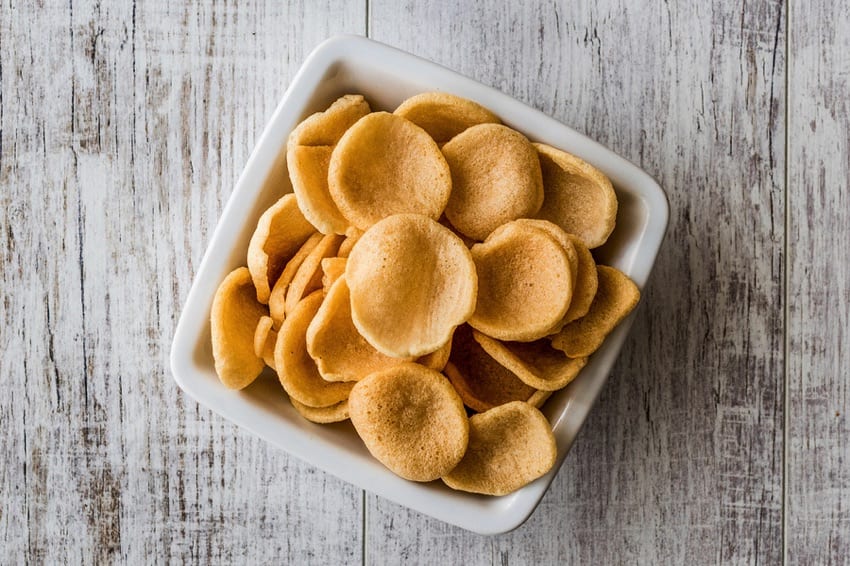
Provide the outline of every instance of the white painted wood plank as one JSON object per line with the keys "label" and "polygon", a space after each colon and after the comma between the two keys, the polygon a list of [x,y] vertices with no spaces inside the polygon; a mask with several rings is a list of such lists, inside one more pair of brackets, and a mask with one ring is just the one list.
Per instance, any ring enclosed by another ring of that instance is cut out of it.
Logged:
{"label": "white painted wood plank", "polygon": [[361,557],[361,492],[294,460],[201,408],[178,390],[168,370],[168,353],[176,319],[212,230],[261,129],[308,51],[331,33],[364,31],[365,7],[362,1],[279,2],[93,2],[73,0],[63,3],[4,2],[0,12],[0,209],[2,304],[0,374],[5,379],[0,408],[0,563],[73,563],[148,562],[159,559],[205,563],[349,563]]}
{"label": "white painted wood plank", "polygon": [[790,36],[789,215],[788,250],[788,394],[789,398],[787,532],[790,564],[845,564],[850,554],[850,372],[850,196],[847,185],[850,178],[850,109],[850,6],[845,2],[825,0],[817,3],[791,2]]}
{"label": "white painted wood plank", "polygon": [[370,36],[420,54],[505,91],[584,132],[650,171],[668,191],[672,209],[670,230],[630,338],[608,386],[562,470],[537,512],[525,526],[506,536],[485,539],[424,518],[378,498],[368,496],[366,554],[377,563],[625,563],[778,563],[782,555],[783,297],[785,16],[782,2],[688,3],[610,0],[588,3],[504,2],[397,2],[371,1]]}

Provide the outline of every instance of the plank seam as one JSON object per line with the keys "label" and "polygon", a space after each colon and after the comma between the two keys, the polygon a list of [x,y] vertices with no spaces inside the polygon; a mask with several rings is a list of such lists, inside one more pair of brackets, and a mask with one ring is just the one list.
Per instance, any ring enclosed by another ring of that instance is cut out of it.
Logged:
{"label": "plank seam", "polygon": [[781,527],[782,545],[782,565],[788,565],[788,511],[789,443],[790,416],[789,383],[790,379],[789,366],[790,339],[788,330],[790,295],[789,278],[789,249],[790,209],[789,202],[791,102],[790,96],[791,42],[791,0],[786,0],[785,43],[785,95],[784,170],[784,192],[783,197],[785,206],[783,252],[784,257],[783,268],[784,303],[783,308],[783,331],[784,335],[783,348],[783,445],[782,472],[782,523]]}

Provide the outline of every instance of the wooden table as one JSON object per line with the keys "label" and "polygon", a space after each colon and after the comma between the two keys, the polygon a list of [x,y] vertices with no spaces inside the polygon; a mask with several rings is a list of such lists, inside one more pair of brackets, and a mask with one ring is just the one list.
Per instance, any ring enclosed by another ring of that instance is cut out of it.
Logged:
{"label": "wooden table", "polygon": [[[0,5],[0,186],[2,254],[0,441],[0,563],[148,562],[161,559],[202,563],[431,564],[846,563],[850,558],[850,197],[850,4],[839,0],[719,2],[596,0],[592,2],[487,2],[360,0],[209,2],[5,1]],[[514,533],[486,538],[459,530],[355,489],[280,452],[193,402],[175,386],[168,365],[169,346],[180,310],[212,231],[259,134],[306,54],[325,37],[342,32],[362,34],[437,61],[508,93],[598,140],[653,174],[670,195],[671,221],[667,239],[621,359],[568,459],[534,516]]]}

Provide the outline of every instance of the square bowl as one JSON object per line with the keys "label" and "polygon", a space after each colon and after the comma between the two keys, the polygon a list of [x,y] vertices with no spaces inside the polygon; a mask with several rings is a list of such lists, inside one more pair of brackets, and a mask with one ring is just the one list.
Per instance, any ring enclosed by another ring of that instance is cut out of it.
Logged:
{"label": "square bowl", "polygon": [[268,369],[255,383],[240,392],[226,389],[217,378],[212,355],[209,318],[216,287],[230,271],[245,264],[248,243],[261,213],[291,188],[286,170],[285,147],[289,133],[306,115],[323,110],[343,94],[363,93],[374,110],[392,110],[406,98],[424,91],[445,91],[477,101],[527,137],[572,152],[599,168],[610,177],[619,198],[617,225],[609,241],[594,253],[600,261],[621,269],[643,289],[665,233],[669,213],[665,193],[647,173],[602,146],[540,112],[504,94],[429,61],[359,36],[339,36],[325,41],[309,55],[284,96],[256,146],[228,202],[201,263],[177,325],[171,352],[172,373],[179,386],[198,402],[294,456],[363,489],[446,522],[483,534],[504,533],[521,525],[534,510],[562,464],[587,415],[605,383],[633,320],[632,314],[612,332],[572,384],[552,396],[542,410],[551,423],[558,447],[558,459],[551,472],[512,494],[497,498],[454,491],[437,481],[422,485],[399,478],[371,457],[349,422],[327,425],[308,423],[292,408],[272,371]]}

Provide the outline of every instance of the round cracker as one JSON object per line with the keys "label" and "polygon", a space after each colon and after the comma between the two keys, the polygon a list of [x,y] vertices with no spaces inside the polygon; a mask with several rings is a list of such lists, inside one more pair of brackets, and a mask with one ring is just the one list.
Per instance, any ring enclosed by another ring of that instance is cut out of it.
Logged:
{"label": "round cracker", "polygon": [[542,172],[545,198],[537,216],[555,223],[568,233],[575,234],[591,249],[601,246],[609,237],[615,226],[618,204],[616,194],[610,181],[602,172],[576,156],[544,144],[533,144],[538,152]]}
{"label": "round cracker", "polygon": [[471,326],[487,335],[503,340],[532,341],[547,335],[552,327],[563,318],[569,305],[572,291],[569,259],[563,247],[546,232],[523,223],[511,222],[494,231],[486,241],[471,248],[479,279],[478,299],[475,311],[469,321]]}
{"label": "round cracker", "polygon": [[465,324],[456,330],[453,340],[453,345],[449,363],[445,367],[444,371],[466,406],[475,411],[482,412],[509,402],[526,400],[532,397],[536,390],[519,379],[515,374],[495,360],[473,339],[472,329]]}
{"label": "round cracker", "polygon": [[309,326],[306,335],[308,352],[315,362],[322,377],[328,381],[358,381],[371,373],[398,365],[405,361],[382,354],[369,344],[358,331],[351,318],[351,305],[349,289],[344,276],[333,284],[324,301]]}
{"label": "round cracker", "polygon": [[466,450],[468,439],[468,420],[461,400],[445,377],[437,372],[413,363],[406,363],[390,369],[371,374],[355,385],[349,398],[350,419],[371,454],[393,472],[405,479],[424,482],[434,480],[446,474],[460,462]]}
{"label": "round cracker", "polygon": [[268,315],[268,309],[257,301],[256,293],[249,270],[243,266],[228,274],[219,286],[215,294],[211,311],[211,339],[216,372],[221,382],[227,387],[233,389],[241,389],[251,384],[263,370],[264,361],[254,353],[254,331],[262,317]]}
{"label": "round cracker", "polygon": [[325,297],[329,292],[331,287],[338,279],[344,275],[345,269],[347,262],[347,258],[337,257],[328,257],[321,260],[322,282],[322,286]]}
{"label": "round cracker", "polygon": [[273,329],[274,321],[270,316],[264,316],[260,318],[255,331],[253,344],[254,352],[258,357],[262,358],[265,364],[273,369],[275,368],[274,361],[274,349],[277,338],[277,332]]}
{"label": "round cracker", "polygon": [[544,197],[541,170],[536,150],[525,136],[505,126],[496,124],[482,124],[470,128],[455,137],[443,147],[443,153],[451,171],[452,181],[452,191],[445,212],[452,225],[466,236],[476,240],[483,240],[496,228],[514,219],[534,216],[539,211]]}
{"label": "round cracker", "polygon": [[450,340],[454,328],[468,319],[475,309],[477,289],[477,277],[471,253],[457,236],[434,220],[422,215],[402,214],[382,220],[365,233],[354,246],[347,263],[345,276],[351,293],[352,318],[358,330],[372,346],[386,355],[400,358],[421,356],[435,351]]}
{"label": "round cracker", "polygon": [[305,219],[298,206],[295,195],[287,194],[282,197],[272,206],[263,213],[249,243],[247,258],[248,267],[255,287],[258,301],[264,304],[268,303],[272,288],[281,274],[286,264],[302,245],[315,231],[312,225]]}
{"label": "round cracker", "polygon": [[602,265],[597,265],[598,289],[589,310],[585,316],[566,325],[559,333],[552,337],[552,345],[572,358],[588,357],[599,348],[608,334],[637,306],[640,298],[640,291],[632,280],[618,269]]}
{"label": "round cracker", "polygon": [[299,266],[286,292],[284,307],[287,316],[293,311],[301,300],[314,291],[322,288],[322,276],[321,263],[323,259],[335,256],[344,237],[334,234],[325,235]]}
{"label": "round cracker", "polygon": [[466,453],[459,465],[442,478],[446,485],[457,490],[498,496],[512,493],[548,472],[554,465],[557,455],[555,439],[548,422],[539,410],[524,402],[518,401],[496,407],[486,412],[474,415],[469,420],[469,445]]}
{"label": "round cracker", "polygon": [[320,233],[314,233],[308,239],[288,262],[273,288],[269,300],[269,306],[270,314],[275,323],[275,328],[279,329],[285,317],[285,304],[286,294],[291,283],[301,265],[304,261],[322,240],[324,236]]}
{"label": "round cracker", "polygon": [[552,347],[548,339],[543,339],[532,342],[501,342],[476,331],[472,333],[476,342],[494,359],[526,384],[537,389],[547,391],[555,391],[564,387],[574,380],[587,362],[587,358],[569,358],[563,352]]}
{"label": "round cracker", "polygon": [[301,122],[291,133],[288,139],[288,146],[302,145],[307,146],[334,146],[347,130],[362,117],[372,111],[362,95],[345,95],[334,102],[327,110],[313,114]]}
{"label": "round cracker", "polygon": [[[569,234],[578,258],[578,264],[576,272],[576,280],[570,306],[562,322],[565,325],[586,315],[596,294],[598,286],[598,279],[595,261],[590,251],[579,237]],[[562,326],[556,330],[560,331],[564,327]]]}
{"label": "round cracker", "polygon": [[435,142],[426,132],[408,120],[385,112],[377,112],[365,116],[347,131],[333,151],[328,174],[330,194],[343,216],[355,227],[365,230],[383,218],[400,213],[417,213],[436,219],[442,214],[451,193],[451,176],[447,163]]}
{"label": "round cracker", "polygon": [[393,113],[407,119],[422,128],[439,144],[444,144],[460,133],[473,126],[486,123],[500,123],[499,118],[490,111],[476,102],[444,92],[427,92],[412,96],[403,102]]}
{"label": "round cracker", "polygon": [[338,251],[338,257],[343,258],[347,258],[352,250],[354,245],[361,236],[363,232],[355,228],[350,228],[346,234],[346,239],[342,243]]}
{"label": "round cracker", "polygon": [[312,407],[305,405],[290,397],[290,402],[299,414],[307,420],[320,424],[326,424],[340,422],[349,419],[349,408],[347,399],[329,407]]}
{"label": "round cracker", "polygon": [[344,234],[350,225],[340,212],[330,195],[328,184],[328,170],[333,146],[312,146],[294,145],[287,149],[287,165],[292,186],[300,209],[307,220],[320,232],[327,234]]}
{"label": "round cracker", "polygon": [[307,351],[306,340],[306,331],[324,299],[320,290],[302,300],[286,319],[281,327],[275,348],[275,364],[281,384],[289,396],[302,404],[312,407],[328,407],[347,399],[353,383],[329,383],[322,378],[313,360]]}

